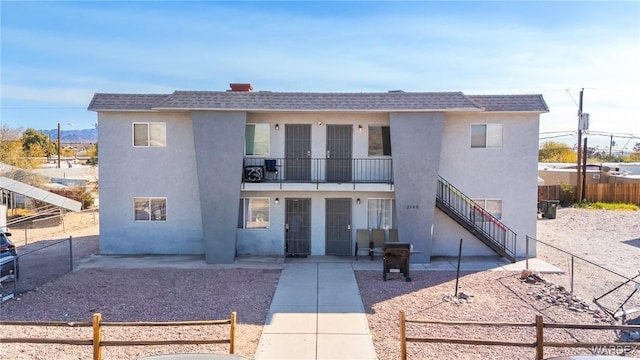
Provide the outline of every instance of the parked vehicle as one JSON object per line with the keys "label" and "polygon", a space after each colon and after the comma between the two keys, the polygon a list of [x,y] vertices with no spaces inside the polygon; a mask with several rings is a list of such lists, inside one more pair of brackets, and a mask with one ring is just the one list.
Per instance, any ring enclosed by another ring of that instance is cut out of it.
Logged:
{"label": "parked vehicle", "polygon": [[16,279],[19,275],[18,258],[16,248],[14,244],[8,238],[11,234],[0,229],[0,278],[9,275],[15,275]]}

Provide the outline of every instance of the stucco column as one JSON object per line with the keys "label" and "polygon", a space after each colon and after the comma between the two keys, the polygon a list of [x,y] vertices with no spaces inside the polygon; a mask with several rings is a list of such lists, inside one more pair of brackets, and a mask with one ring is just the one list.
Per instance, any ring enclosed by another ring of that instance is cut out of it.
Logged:
{"label": "stucco column", "polygon": [[245,136],[246,112],[225,112],[197,111],[192,113],[193,131],[203,231],[203,244],[207,263],[231,263],[235,260],[237,225]]}
{"label": "stucco column", "polygon": [[390,113],[390,129],[396,204],[398,233],[400,241],[413,244],[414,251],[420,252],[411,256],[411,262],[422,263],[430,261],[432,246],[432,231],[434,219],[437,183],[441,147],[444,128],[444,113]]}

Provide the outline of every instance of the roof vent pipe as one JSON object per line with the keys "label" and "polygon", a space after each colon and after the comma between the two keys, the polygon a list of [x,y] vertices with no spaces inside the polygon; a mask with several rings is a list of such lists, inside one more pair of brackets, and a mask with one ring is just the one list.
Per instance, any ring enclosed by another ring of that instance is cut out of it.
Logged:
{"label": "roof vent pipe", "polygon": [[249,83],[230,83],[230,85],[231,91],[248,92],[252,92],[253,88],[253,86]]}

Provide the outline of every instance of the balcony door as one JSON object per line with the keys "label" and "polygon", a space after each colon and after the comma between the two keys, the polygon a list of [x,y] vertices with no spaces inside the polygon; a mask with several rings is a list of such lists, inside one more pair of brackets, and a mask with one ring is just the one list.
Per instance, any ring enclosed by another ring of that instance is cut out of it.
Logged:
{"label": "balcony door", "polygon": [[352,125],[327,125],[326,175],[326,180],[330,182],[350,182],[352,178]]}
{"label": "balcony door", "polygon": [[311,180],[311,125],[307,124],[285,124],[285,180]]}

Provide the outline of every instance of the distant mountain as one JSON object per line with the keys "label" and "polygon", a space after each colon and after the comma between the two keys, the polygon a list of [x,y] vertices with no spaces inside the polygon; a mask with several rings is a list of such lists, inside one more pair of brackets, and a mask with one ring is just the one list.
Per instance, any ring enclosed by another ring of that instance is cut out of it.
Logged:
{"label": "distant mountain", "polygon": [[[61,130],[61,142],[70,143],[94,143],[98,141],[98,134],[97,129],[93,128],[94,129],[70,130]],[[57,140],[57,128],[52,130],[38,130],[41,132],[51,137],[51,140]]]}

